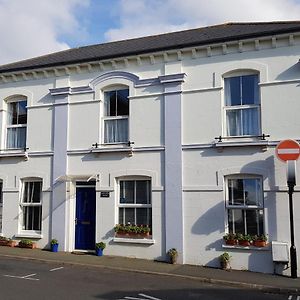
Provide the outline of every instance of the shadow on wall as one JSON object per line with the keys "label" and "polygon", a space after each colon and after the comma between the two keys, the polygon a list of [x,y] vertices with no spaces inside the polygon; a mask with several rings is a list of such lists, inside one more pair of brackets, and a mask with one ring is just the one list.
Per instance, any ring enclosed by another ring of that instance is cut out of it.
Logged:
{"label": "shadow on wall", "polygon": [[224,201],[221,199],[217,204],[207,209],[207,211],[201,215],[199,219],[193,225],[191,230],[192,234],[201,235],[208,235],[212,233],[217,231],[221,233],[224,232]]}
{"label": "shadow on wall", "polygon": [[272,256],[270,251],[255,251],[251,253],[250,254],[248,260],[248,270],[250,271],[266,273],[273,273],[274,271],[274,267],[272,259]]}
{"label": "shadow on wall", "polygon": [[[297,61],[297,63],[293,65],[289,68],[279,74],[276,78],[276,80],[289,80],[298,79],[299,77],[299,64]],[[299,87],[300,85],[298,84],[297,86]]]}

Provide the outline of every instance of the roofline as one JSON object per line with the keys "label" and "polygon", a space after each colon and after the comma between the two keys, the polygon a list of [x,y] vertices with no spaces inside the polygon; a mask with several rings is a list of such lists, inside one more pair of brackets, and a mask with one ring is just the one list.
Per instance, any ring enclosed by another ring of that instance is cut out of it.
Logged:
{"label": "roofline", "polygon": [[[175,46],[165,47],[159,47],[153,48],[148,50],[125,52],[119,55],[96,56],[93,58],[80,59],[76,59],[65,62],[60,62],[45,64],[41,64],[36,66],[32,66],[17,68],[9,68],[5,70],[0,70],[0,74],[14,72],[33,70],[45,68],[56,67],[70,65],[75,64],[86,63],[99,60],[103,60],[120,58],[125,56],[129,56],[145,54],[149,54],[154,52],[174,50],[176,49],[193,47],[225,42],[251,38],[268,36],[276,34],[283,34],[295,32],[300,31],[300,20],[298,25],[296,25],[292,28],[283,29],[271,30],[264,32],[244,34],[241,34],[234,37],[216,38],[209,40],[201,42],[193,43],[187,43],[179,44]],[[255,22],[251,23],[245,22],[246,23],[240,22],[234,23],[231,22],[227,23],[205,27],[201,27],[201,29],[225,25],[238,24],[268,24],[273,23],[271,22]],[[196,30],[194,29],[187,29],[187,30],[171,32],[165,34],[170,34],[175,33]],[[133,40],[146,38],[151,36],[144,36],[144,37],[129,39],[128,40]],[[108,44],[121,42],[126,40],[113,41],[115,42],[103,43],[104,44]],[[78,48],[85,48],[87,47],[100,45],[102,44],[93,44],[95,45],[84,46]],[[46,54],[45,56],[51,55],[60,52],[53,52],[55,53]],[[77,48],[72,48],[67,50],[61,51],[62,52],[68,51]],[[163,34],[151,35],[154,36],[159,36]],[[289,22],[282,21],[282,23],[287,23]],[[291,23],[295,23],[295,21],[290,21]],[[274,23],[281,23],[280,21],[278,22],[273,22]],[[28,58],[33,59],[38,57]]]}

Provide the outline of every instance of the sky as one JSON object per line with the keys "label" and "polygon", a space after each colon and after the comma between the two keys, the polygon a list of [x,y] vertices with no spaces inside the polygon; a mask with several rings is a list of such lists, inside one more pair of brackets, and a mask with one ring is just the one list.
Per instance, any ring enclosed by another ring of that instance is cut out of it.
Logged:
{"label": "sky", "polygon": [[0,0],[0,64],[4,64],[71,48],[143,36],[212,25],[228,22],[271,21],[300,20],[300,0],[175,0]]}

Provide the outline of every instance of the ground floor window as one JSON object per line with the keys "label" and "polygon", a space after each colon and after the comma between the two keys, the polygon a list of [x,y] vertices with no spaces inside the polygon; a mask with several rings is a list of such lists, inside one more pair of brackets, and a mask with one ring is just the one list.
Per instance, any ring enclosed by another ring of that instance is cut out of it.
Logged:
{"label": "ground floor window", "polygon": [[119,224],[129,224],[141,226],[149,226],[151,229],[152,223],[152,215],[151,192],[151,180],[119,180],[119,197],[118,206]]}
{"label": "ground floor window", "polygon": [[264,234],[263,207],[264,209],[263,197],[262,180],[260,177],[244,176],[235,177],[226,177],[226,208],[228,220],[228,231],[235,234],[239,233],[245,235],[259,235]]}
{"label": "ground floor window", "polygon": [[24,180],[22,183],[21,200],[21,204],[20,202],[22,213],[22,230],[30,230],[41,231],[42,217],[42,180]]}

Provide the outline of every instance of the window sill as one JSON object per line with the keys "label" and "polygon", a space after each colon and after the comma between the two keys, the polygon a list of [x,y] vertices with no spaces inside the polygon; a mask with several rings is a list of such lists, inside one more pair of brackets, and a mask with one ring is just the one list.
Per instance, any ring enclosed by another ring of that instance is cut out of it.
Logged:
{"label": "window sill", "polygon": [[107,146],[103,145],[100,147],[99,148],[95,148],[91,149],[91,153],[102,153],[119,152],[126,152],[131,153],[132,151],[132,147],[128,147],[127,145],[122,147],[120,144],[115,144],[117,145],[110,145],[106,147]]}
{"label": "window sill", "polygon": [[23,157],[27,159],[28,159],[28,153],[26,152],[22,149],[18,150],[1,150],[0,153],[0,158],[11,157]]}
{"label": "window sill", "polygon": [[223,244],[222,247],[224,249],[242,250],[259,251],[271,251],[270,243],[264,247],[248,246],[233,245],[229,245]]}
{"label": "window sill", "polygon": [[25,233],[27,232],[21,232],[23,233],[19,233],[14,236],[16,238],[27,238],[38,239],[42,239],[43,237],[44,236],[40,233],[35,233],[31,232]]}
{"label": "window sill", "polygon": [[113,242],[120,243],[127,243],[144,244],[154,244],[156,240],[144,238],[126,238],[114,237],[113,240]]}

